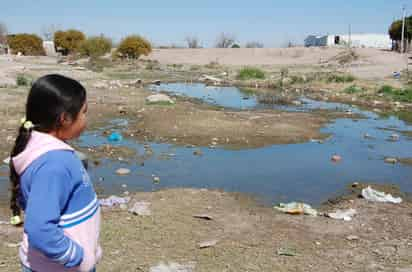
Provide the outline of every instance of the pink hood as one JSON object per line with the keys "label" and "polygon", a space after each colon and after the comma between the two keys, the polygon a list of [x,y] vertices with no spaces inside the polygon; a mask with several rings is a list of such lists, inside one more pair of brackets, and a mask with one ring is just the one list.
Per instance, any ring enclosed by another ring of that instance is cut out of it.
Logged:
{"label": "pink hood", "polygon": [[44,154],[50,151],[55,150],[69,150],[74,151],[74,149],[69,145],[53,136],[48,134],[35,131],[32,131],[30,139],[26,147],[23,152],[16,156],[12,158],[15,169],[20,176],[32,162]]}

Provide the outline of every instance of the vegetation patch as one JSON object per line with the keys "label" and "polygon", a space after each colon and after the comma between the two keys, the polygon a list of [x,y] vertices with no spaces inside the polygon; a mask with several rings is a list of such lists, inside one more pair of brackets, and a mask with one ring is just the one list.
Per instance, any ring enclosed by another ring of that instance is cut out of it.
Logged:
{"label": "vegetation patch", "polygon": [[237,78],[241,80],[258,79],[264,79],[265,77],[265,73],[261,70],[257,68],[250,67],[246,67],[240,70],[238,75]]}
{"label": "vegetation patch", "polygon": [[352,85],[344,89],[344,92],[348,94],[353,94],[365,92],[365,89],[361,87],[354,85]]}
{"label": "vegetation patch", "polygon": [[17,86],[29,86],[31,84],[31,80],[23,74],[19,74],[18,76],[17,74],[16,82]]}
{"label": "vegetation patch", "polygon": [[355,79],[355,77],[351,75],[339,74],[338,74],[331,73],[326,76],[326,81],[329,83],[342,83],[353,82]]}
{"label": "vegetation patch", "polygon": [[379,94],[383,94],[385,96],[392,99],[392,100],[404,102],[412,102],[412,87],[410,86],[407,87],[402,89],[398,89],[393,87],[389,85],[383,85],[378,91]]}

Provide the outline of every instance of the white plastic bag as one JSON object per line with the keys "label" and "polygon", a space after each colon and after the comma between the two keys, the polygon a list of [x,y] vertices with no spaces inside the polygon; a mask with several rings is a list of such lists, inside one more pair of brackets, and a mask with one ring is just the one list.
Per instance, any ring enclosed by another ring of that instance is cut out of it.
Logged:
{"label": "white plastic bag", "polygon": [[363,189],[362,192],[362,197],[369,201],[378,202],[386,202],[398,204],[402,202],[402,200],[400,197],[396,198],[391,195],[392,194],[387,194],[383,192],[377,191],[368,186],[368,187]]}

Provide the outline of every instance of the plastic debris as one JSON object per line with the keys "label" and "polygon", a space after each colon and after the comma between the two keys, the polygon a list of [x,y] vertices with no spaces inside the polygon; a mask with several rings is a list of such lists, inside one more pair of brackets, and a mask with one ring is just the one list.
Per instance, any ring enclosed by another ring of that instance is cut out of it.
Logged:
{"label": "plastic debris", "polygon": [[112,207],[116,205],[126,204],[130,201],[130,197],[120,197],[112,195],[112,196],[109,197],[105,199],[100,199],[99,201],[101,206],[105,206]]}
{"label": "plastic debris", "polygon": [[4,164],[9,165],[10,163],[10,157],[9,157],[3,160],[3,162]]}
{"label": "plastic debris", "polygon": [[347,221],[351,221],[353,216],[357,214],[357,211],[354,209],[349,209],[347,210],[338,210],[332,213],[328,213],[327,216],[334,219],[342,220]]}
{"label": "plastic debris", "polygon": [[123,140],[123,138],[121,134],[116,132],[111,133],[108,137],[108,140],[111,142],[119,142]]}
{"label": "plastic debris", "polygon": [[195,267],[195,265],[194,263],[190,263],[182,265],[177,263],[172,262],[167,264],[162,262],[159,263],[159,264],[155,266],[150,268],[149,272],[193,272]]}
{"label": "plastic debris", "polygon": [[199,248],[201,249],[215,246],[217,244],[218,240],[209,240],[211,241],[207,241],[199,243]]}
{"label": "plastic debris", "polygon": [[206,214],[197,214],[192,216],[195,218],[207,220],[213,220],[213,217]]}
{"label": "plastic debris", "polygon": [[132,208],[128,210],[133,214],[143,216],[149,216],[151,215],[151,211],[149,207],[151,203],[142,201],[140,202],[136,202]]}
{"label": "plastic debris", "polygon": [[297,255],[296,250],[289,248],[281,248],[277,250],[277,254],[281,256],[295,256]]}
{"label": "plastic debris", "polygon": [[304,203],[292,202],[290,203],[284,204],[286,203],[281,203],[273,208],[275,209],[288,214],[304,214],[313,216],[317,216],[318,212],[309,205]]}
{"label": "plastic debris", "polygon": [[378,202],[387,202],[391,203],[398,204],[402,202],[402,200],[400,197],[396,198],[391,195],[392,194],[387,194],[383,192],[377,191],[368,186],[368,187],[363,189],[362,192],[362,197],[369,201]]}
{"label": "plastic debris", "polygon": [[393,72],[393,77],[396,79],[400,79],[401,75],[401,73],[396,71],[397,72]]}

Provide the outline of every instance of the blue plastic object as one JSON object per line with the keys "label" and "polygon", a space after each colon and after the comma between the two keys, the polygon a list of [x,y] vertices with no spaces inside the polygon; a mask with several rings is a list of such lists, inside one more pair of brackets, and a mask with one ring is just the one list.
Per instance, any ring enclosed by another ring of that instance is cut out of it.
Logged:
{"label": "blue plastic object", "polygon": [[116,132],[113,132],[112,134],[108,136],[108,140],[111,142],[118,142],[122,141],[123,138],[121,134]]}

